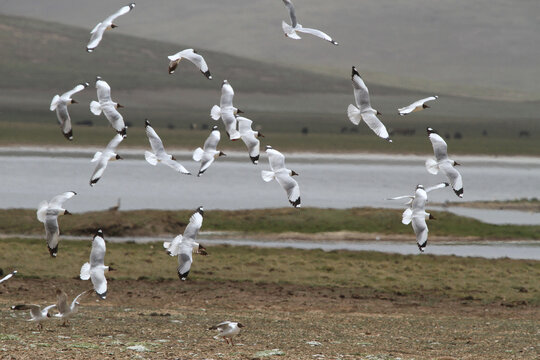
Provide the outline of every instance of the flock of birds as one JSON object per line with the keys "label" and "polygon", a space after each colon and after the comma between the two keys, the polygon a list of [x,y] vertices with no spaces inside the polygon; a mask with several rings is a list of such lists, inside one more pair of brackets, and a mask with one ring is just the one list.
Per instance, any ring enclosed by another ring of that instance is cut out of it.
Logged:
{"label": "flock of birds", "polygon": [[[455,168],[458,163],[448,157],[446,141],[433,129],[427,128],[428,137],[432,144],[435,158],[426,160],[425,167],[430,174],[437,174],[440,170],[448,179],[450,183],[441,183],[425,189],[423,185],[418,185],[413,195],[398,196],[390,199],[408,199],[407,207],[403,213],[402,221],[405,225],[412,223],[419,249],[423,251],[427,243],[428,230],[425,218],[433,218],[425,209],[428,192],[451,186],[457,196],[463,197],[463,182],[460,174]],[[37,305],[14,305],[13,310],[30,310],[32,321],[37,321],[41,328],[41,321],[50,317],[49,309],[56,308],[58,312],[55,316],[64,319],[64,325],[76,311],[82,297],[95,291],[101,299],[106,299],[107,291],[106,272],[114,269],[104,265],[106,247],[103,232],[100,228],[93,237],[89,262],[82,265],[79,276],[83,280],[91,280],[94,288],[78,295],[68,307],[66,294],[62,290],[57,291],[58,303],[42,308]],[[110,85],[98,75],[96,79],[97,100],[90,103],[90,111],[96,115],[104,114],[116,134],[102,152],[96,152],[91,161],[97,163],[89,182],[92,187],[102,178],[109,161],[123,159],[115,150],[127,136],[127,127],[118,109],[123,106],[112,100]],[[213,120],[222,120],[227,134],[231,141],[242,139],[248,150],[249,157],[253,164],[259,164],[261,132],[252,130],[252,120],[238,115],[244,113],[233,105],[234,90],[228,81],[224,79],[221,89],[220,104],[211,107],[210,116]],[[205,247],[195,241],[202,224],[204,211],[200,206],[191,217],[184,233],[163,244],[168,255],[178,257],[177,273],[181,280],[186,280],[191,268],[193,253],[207,255]],[[358,125],[363,121],[378,136],[392,143],[387,130],[378,117],[380,113],[372,107],[367,86],[353,65],[351,78],[356,106],[352,104],[348,105],[347,116],[353,124]],[[296,208],[301,207],[299,183],[292,177],[299,174],[285,166],[285,156],[270,146],[265,147],[271,170],[263,170],[260,175],[265,182],[276,180],[286,192],[289,202]],[[76,195],[72,190],[40,203],[37,212],[37,219],[44,223],[48,249],[52,257],[57,257],[59,235],[58,216],[71,214],[63,206],[64,202]],[[161,139],[146,118],[145,129],[152,151],[145,151],[144,156],[150,165],[165,164],[181,174],[192,174],[173,157],[166,152]],[[55,95],[50,106],[50,111],[55,111],[63,134],[69,140],[74,139],[68,105],[77,102],[71,97],[90,85],[83,83],[60,95]],[[198,177],[207,171],[215,159],[226,154],[217,149],[220,138],[219,127],[214,125],[203,146],[196,149],[192,158],[199,163]],[[282,0],[289,12],[291,25],[283,21],[282,26],[285,36],[292,39],[301,39],[298,33],[310,34],[323,39],[334,45],[339,45],[333,38],[320,30],[304,27],[297,22],[295,8],[290,0]],[[114,22],[119,16],[129,13],[136,5],[132,2],[108,17],[93,28],[87,48],[87,52],[93,52],[101,41],[106,30],[118,27]],[[185,49],[169,57],[168,71],[172,75],[183,58],[196,65],[206,78],[211,80],[212,76],[204,57],[192,49]],[[219,336],[224,338],[232,345],[232,337],[239,333],[242,323],[226,321],[211,328],[219,331]],[[436,100],[438,96],[431,96],[398,109],[401,116],[429,108],[426,102]],[[15,272],[3,278],[0,282],[8,280]]]}

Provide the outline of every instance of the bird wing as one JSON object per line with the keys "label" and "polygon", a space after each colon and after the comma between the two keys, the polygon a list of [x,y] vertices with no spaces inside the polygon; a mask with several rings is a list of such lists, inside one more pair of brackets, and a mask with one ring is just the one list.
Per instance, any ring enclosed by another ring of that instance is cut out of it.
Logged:
{"label": "bird wing", "polygon": [[203,149],[208,152],[215,151],[220,140],[220,134],[219,130],[213,130],[205,141],[204,146],[203,144]]}
{"label": "bird wing", "polygon": [[[108,164],[110,157],[108,154],[102,154],[100,157],[98,162],[91,176],[90,183],[91,186],[98,182],[101,177],[102,177],[105,170]],[[122,135],[117,135],[120,136]]]}
{"label": "bird wing", "polygon": [[100,22],[95,26],[91,32],[91,37],[87,45],[87,51],[91,52],[92,51],[97,47],[102,39],[104,31],[107,29],[108,25],[104,22]]}
{"label": "bird wing", "polygon": [[439,166],[440,170],[447,176],[454,191],[459,197],[463,197],[463,183],[461,175],[457,169],[452,165],[450,161],[443,161]]}
{"label": "bird wing", "polygon": [[111,89],[109,85],[106,81],[100,79],[96,81],[96,85],[97,97],[100,104],[103,104],[108,102],[112,102],[111,95]]}
{"label": "bird wing", "polygon": [[242,134],[252,131],[252,120],[249,119],[241,116],[236,117],[238,124],[238,131]]}
{"label": "bird wing", "polygon": [[68,191],[68,192],[63,193],[54,197],[49,203],[49,208],[61,208],[63,203],[67,200],[76,195],[76,193],[72,191]]}
{"label": "bird wing", "polygon": [[108,102],[101,105],[101,109],[107,119],[111,125],[118,133],[125,134],[126,128],[124,120],[122,115],[118,111],[114,102]]}
{"label": "bird wing", "polygon": [[51,255],[55,256],[58,246],[59,227],[57,219],[58,215],[58,210],[50,209],[46,213],[44,226],[45,228],[47,244]]}
{"label": "bird wing", "polygon": [[224,321],[214,326],[213,329],[217,329],[219,332],[223,332],[231,328],[231,322],[229,321]]}
{"label": "bird wing", "polygon": [[285,168],[285,158],[283,154],[278,151],[274,149],[267,149],[266,151],[271,169],[275,172],[281,169]]}
{"label": "bird wing", "polygon": [[300,27],[302,26],[294,28],[295,31],[310,34],[316,36],[332,43],[337,44],[329,35],[317,29],[311,28]]}
{"label": "bird wing", "polygon": [[188,239],[195,240],[196,236],[197,236],[199,231],[202,226],[203,221],[203,217],[197,210],[190,218],[190,220],[183,234],[183,238]]}
{"label": "bird wing", "polygon": [[417,244],[422,252],[427,243],[428,232],[428,228],[425,219],[424,211],[422,215],[413,215],[412,220],[412,226],[414,231],[416,235]]}
{"label": "bird wing", "polygon": [[288,198],[290,203],[295,207],[300,207],[300,191],[298,183],[285,171],[278,171],[276,174],[276,180],[287,193]]}
{"label": "bird wing", "polygon": [[429,133],[429,138],[432,144],[436,160],[439,162],[448,158],[447,151],[447,145],[443,138],[438,134],[436,133]]}
{"label": "bird wing", "polygon": [[294,6],[290,0],[283,0],[283,2],[287,8],[289,12],[289,14],[291,21],[291,25],[294,29],[297,25],[297,21]]}
{"label": "bird wing", "polygon": [[131,3],[131,4],[124,6],[121,8],[116,12],[111,15],[102,22],[109,25],[112,24],[115,19],[127,13],[132,10],[135,5],[135,3]]}
{"label": "bird wing", "polygon": [[364,121],[374,133],[380,137],[388,140],[389,136],[388,132],[385,126],[384,125],[377,117],[373,112],[369,111],[370,112],[365,112],[361,113],[362,118]]}
{"label": "bird wing", "polygon": [[107,291],[107,282],[104,271],[106,267],[102,266],[98,266],[96,267],[92,267],[90,271],[90,276],[92,283],[94,287],[94,291],[103,299],[107,298],[106,297]]}
{"label": "bird wing", "polygon": [[72,89],[62,94],[60,98],[64,101],[66,101],[70,100],[72,95],[85,89],[88,85],[88,83],[83,83],[85,84],[79,84],[77,85]]}
{"label": "bird wing", "polygon": [[208,152],[204,152],[200,161],[201,161],[201,165],[199,170],[198,175],[199,176],[205,172],[211,165],[214,161],[215,159],[214,155]]}
{"label": "bird wing", "polygon": [[30,313],[33,319],[41,316],[41,308],[39,305],[31,304],[17,304],[19,305],[12,306],[11,309],[14,310],[30,310]]}
{"label": "bird wing", "polygon": [[104,258],[106,251],[106,245],[104,239],[100,236],[96,234],[93,239],[91,252],[90,256],[90,260],[91,272],[93,268],[100,267],[104,266]]}
{"label": "bird wing", "polygon": [[161,162],[166,165],[174,169],[174,170],[186,175],[191,175],[191,174],[186,168],[176,161],[175,161],[170,158],[164,158],[166,159],[161,159]]}
{"label": "bird wing", "polygon": [[163,143],[161,139],[157,134],[153,127],[149,125],[147,125],[145,129],[147,137],[148,137],[151,147],[153,151],[156,155],[161,153],[165,153]]}
{"label": "bird wing", "polygon": [[222,120],[226,128],[226,132],[228,133],[231,140],[235,139],[240,138],[240,133],[236,130],[236,126],[237,122],[236,118],[234,115],[231,107],[227,107],[229,108],[222,108],[222,110],[221,114]]}
{"label": "bird wing", "polygon": [[425,190],[426,193],[428,193],[434,190],[441,189],[450,185],[447,183],[441,183],[436,185],[435,185],[426,189]]}
{"label": "bird wing", "polygon": [[250,130],[251,131],[247,132],[241,133],[241,138],[247,147],[250,158],[254,161],[257,161],[260,153],[260,142],[255,135],[255,132]]}
{"label": "bird wing", "polygon": [[180,252],[178,256],[178,266],[177,270],[178,274],[181,279],[185,279],[187,276],[189,274],[192,262],[192,253],[193,251],[192,242],[183,242],[180,247]]}
{"label": "bird wing", "polygon": [[363,80],[360,76],[355,67],[352,67],[352,82],[354,93],[356,103],[359,108],[361,112],[363,112],[368,109],[372,109],[370,101],[369,91]]}
{"label": "bird wing", "polygon": [[229,107],[233,107],[233,103],[234,91],[232,87],[229,83],[223,83],[222,87],[222,91],[220,101],[220,107],[223,112],[223,109]]}
{"label": "bird wing", "polygon": [[95,289],[90,289],[81,293],[75,297],[71,304],[71,309],[73,310],[75,307],[75,305],[79,305],[79,299],[87,295],[91,294],[94,290]]}
{"label": "bird wing", "polygon": [[58,121],[61,127],[63,135],[70,140],[72,139],[72,126],[70,116],[68,111],[67,104],[63,102],[60,102],[56,108],[56,112]]}
{"label": "bird wing", "polygon": [[67,295],[64,291],[60,290],[60,291],[57,295],[57,300],[56,307],[59,313],[63,314],[68,313],[70,309],[67,304]]}
{"label": "bird wing", "polygon": [[211,77],[208,66],[205,60],[201,55],[197,53],[192,49],[187,49],[181,52],[182,56],[197,66],[202,73],[207,77],[211,79]]}
{"label": "bird wing", "polygon": [[107,152],[110,156],[113,153],[115,153],[116,149],[120,143],[121,143],[124,138],[122,135],[118,134],[108,143],[108,144],[106,147],[104,152],[102,153],[107,154]]}
{"label": "bird wing", "polygon": [[408,195],[402,195],[404,196],[400,196],[389,198],[387,198],[387,200],[391,200],[408,199],[414,199],[414,196]]}
{"label": "bird wing", "polygon": [[0,278],[0,283],[1,283],[9,279],[14,276],[17,272],[16,270],[12,272],[1,279]]}

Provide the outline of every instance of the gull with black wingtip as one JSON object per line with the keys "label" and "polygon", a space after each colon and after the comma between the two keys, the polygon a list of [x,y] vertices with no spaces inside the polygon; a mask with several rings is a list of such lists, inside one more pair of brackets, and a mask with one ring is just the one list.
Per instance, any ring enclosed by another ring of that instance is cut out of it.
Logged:
{"label": "gull with black wingtip", "polygon": [[204,58],[193,49],[185,49],[173,55],[168,56],[169,61],[169,74],[173,74],[175,71],[178,65],[183,58],[188,60],[198,67],[202,74],[206,76],[210,81],[212,78],[208,66]]}
{"label": "gull with black wingtip", "polygon": [[87,46],[87,52],[93,52],[96,47],[98,46],[102,39],[104,32],[107,30],[115,28],[119,26],[113,23],[115,19],[131,11],[135,7],[135,3],[131,3],[128,5],[124,6],[101,22],[96,25],[90,33],[91,37]]}
{"label": "gull with black wingtip", "polygon": [[104,239],[103,230],[98,229],[92,240],[92,246],[89,261],[82,265],[80,272],[80,280],[86,280],[91,279],[94,289],[94,290],[101,299],[106,299],[108,289],[107,286],[107,280],[104,273],[115,269],[104,265],[104,259],[106,251],[106,244]]}
{"label": "gull with black wingtip", "polygon": [[65,138],[71,141],[73,138],[71,119],[68,110],[68,105],[77,103],[77,101],[71,98],[73,95],[85,89],[90,84],[86,83],[81,83],[76,86],[71,90],[60,95],[55,95],[52,100],[50,106],[50,111],[56,110],[57,118]]}
{"label": "gull with black wingtip", "polygon": [[71,215],[70,212],[62,207],[64,202],[77,194],[73,190],[56,196],[48,202],[43,200],[38,206],[37,215],[37,219],[44,224],[46,235],[47,244],[51,257],[56,257],[58,252],[59,234],[58,216],[65,215]]}
{"label": "gull with black wingtip", "polygon": [[205,141],[203,148],[200,147],[195,150],[193,154],[193,161],[202,162],[197,176],[200,177],[210,166],[214,161],[215,157],[226,156],[226,154],[216,149],[218,144],[220,140],[220,133],[217,126],[213,126],[211,133]]}
{"label": "gull with black wingtip", "polygon": [[220,105],[214,105],[211,109],[210,115],[212,119],[218,121],[220,116],[225,126],[226,132],[232,142],[240,138],[240,134],[237,129],[237,124],[236,115],[244,112],[233,106],[234,91],[232,87],[227,80],[223,80],[222,89],[220,101]]}
{"label": "gull with black wingtip", "polygon": [[92,101],[90,104],[90,110],[94,115],[99,116],[103,111],[103,113],[115,131],[125,137],[127,136],[127,129],[122,115],[118,112],[117,108],[122,108],[123,106],[113,101],[111,97],[111,89],[108,83],[99,76],[97,76],[95,86],[97,90],[97,95],[98,101]]}
{"label": "gull with black wingtip", "polygon": [[436,175],[439,170],[447,177],[456,195],[461,198],[463,197],[463,183],[461,175],[455,167],[461,165],[461,164],[449,158],[447,151],[447,145],[443,138],[432,128],[428,127],[427,130],[428,137],[432,144],[433,150],[435,155],[435,159],[431,158],[427,159],[425,163],[426,168],[429,173]]}
{"label": "gull with black wingtip", "polygon": [[176,161],[176,158],[165,151],[162,140],[150,124],[147,118],[145,121],[145,131],[150,143],[153,152],[145,151],[145,158],[148,163],[154,166],[159,162],[172,168],[176,171],[186,175],[192,175],[186,168]]}
{"label": "gull with black wingtip", "polygon": [[261,172],[262,179],[266,182],[271,182],[274,178],[286,192],[288,199],[292,206],[299,208],[301,207],[300,191],[298,183],[291,177],[299,175],[296,172],[285,167],[285,159],[284,155],[270,146],[266,146],[266,153],[268,157],[270,166],[272,170],[271,171],[263,170]]}

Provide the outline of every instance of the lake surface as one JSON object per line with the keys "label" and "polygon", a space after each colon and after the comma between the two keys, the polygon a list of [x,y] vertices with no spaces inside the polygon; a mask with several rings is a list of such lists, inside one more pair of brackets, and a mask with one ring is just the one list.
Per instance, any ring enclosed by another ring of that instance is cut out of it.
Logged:
{"label": "lake surface", "polygon": [[[122,210],[143,209],[194,209],[203,204],[206,210],[225,209],[273,208],[290,206],[284,192],[276,182],[264,183],[259,172],[270,168],[265,154],[261,154],[260,165],[253,165],[245,153],[233,153],[218,159],[202,177],[181,175],[163,165],[151,166],[144,159],[144,150],[124,149],[125,160],[110,162],[101,180],[93,187],[89,187],[89,180],[95,166],[90,160],[96,149],[44,149],[31,148],[15,150],[0,148],[0,208],[37,208],[39,202],[71,189],[79,194],[65,203],[65,208],[75,212],[102,210],[114,206],[120,197]],[[297,178],[301,190],[302,206],[330,208],[375,207],[403,208],[402,202],[384,200],[389,197],[412,194],[417,184],[432,185],[446,180],[443,175],[429,175],[424,166],[425,156],[350,154],[286,154],[286,166],[300,174]],[[464,165],[459,168],[464,180],[464,201],[487,200],[509,200],[519,198],[540,198],[540,158],[506,158],[459,156],[457,160]],[[508,212],[455,208],[449,210],[494,223],[540,224],[540,213]],[[429,193],[431,202],[461,201],[450,188]],[[186,151],[171,151],[186,168],[196,173],[199,166]]]}

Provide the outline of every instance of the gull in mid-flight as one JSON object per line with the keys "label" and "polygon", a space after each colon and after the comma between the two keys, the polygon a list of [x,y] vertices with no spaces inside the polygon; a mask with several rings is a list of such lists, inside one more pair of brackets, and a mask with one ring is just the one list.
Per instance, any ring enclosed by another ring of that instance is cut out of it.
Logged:
{"label": "gull in mid-flight", "polygon": [[16,271],[15,269],[14,271],[7,275],[1,279],[0,278],[0,283],[1,283],[9,279],[14,276],[14,275],[18,273],[17,269]]}
{"label": "gull in mid-flight", "polygon": [[186,168],[176,161],[175,157],[166,153],[163,145],[162,141],[150,124],[146,118],[145,123],[145,128],[146,134],[148,138],[153,152],[145,151],[145,158],[148,163],[155,166],[159,162],[164,164],[185,175],[192,175]]}
{"label": "gull in mid-flight", "polygon": [[186,280],[190,270],[193,259],[191,258],[194,251],[198,254],[206,256],[207,254],[205,247],[195,241],[199,231],[202,226],[204,211],[203,207],[201,205],[190,218],[189,223],[186,227],[183,234],[175,237],[172,242],[164,242],[163,245],[167,252],[171,256],[178,256],[178,261],[177,274],[182,281]]}
{"label": "gull in mid-flight", "polygon": [[352,68],[352,81],[356,106],[349,104],[347,111],[348,117],[353,124],[358,125],[362,119],[376,135],[390,142],[393,142],[389,137],[388,131],[382,122],[376,117],[381,113],[371,107],[369,92],[367,87],[354,66]]}
{"label": "gull in mid-flight", "polygon": [[49,202],[43,201],[39,204],[37,212],[37,217],[39,221],[44,223],[48,248],[51,256],[56,258],[58,250],[59,236],[58,216],[63,215],[71,215],[70,212],[62,207],[63,203],[67,200],[77,194],[73,190],[56,196]]}
{"label": "gull in mid-flight", "polygon": [[244,142],[248,150],[249,155],[251,160],[254,164],[258,164],[260,149],[260,142],[257,137],[265,137],[261,132],[252,130],[252,120],[244,117],[237,117],[238,125],[238,129],[240,133],[242,141]]}
{"label": "gull in mid-flight", "polygon": [[67,295],[61,288],[56,290],[57,299],[56,308],[58,313],[53,316],[63,319],[63,323],[62,326],[66,326],[69,322],[69,318],[73,316],[77,312],[79,303],[79,299],[83,296],[90,294],[94,291],[93,289],[87,290],[83,292],[76,296],[72,302],[68,306],[67,299]]}
{"label": "gull in mid-flight", "polygon": [[216,149],[218,144],[220,140],[220,133],[217,126],[213,126],[211,133],[205,141],[203,148],[200,147],[195,150],[193,154],[193,160],[202,163],[197,176],[201,176],[210,166],[213,162],[216,156],[226,156],[226,154]]}
{"label": "gull in mid-flight", "polygon": [[127,128],[124,122],[123,116],[116,109],[124,106],[111,100],[111,89],[108,83],[103,80],[100,76],[97,76],[95,86],[97,90],[97,95],[98,101],[92,101],[90,104],[90,110],[94,115],[99,116],[102,111],[111,125],[116,131],[118,133],[125,137],[127,136]]}
{"label": "gull in mid-flight", "polygon": [[427,159],[425,165],[428,172],[435,175],[437,174],[440,169],[447,177],[456,195],[461,198],[463,197],[463,183],[461,175],[454,167],[462,164],[448,158],[447,149],[447,145],[443,138],[433,129],[428,127],[427,132],[429,138],[432,144],[435,156],[435,159],[431,158]]}
{"label": "gull in mid-flight", "polygon": [[87,52],[93,52],[100,42],[102,38],[105,31],[111,29],[118,27],[119,26],[113,23],[116,18],[129,12],[135,7],[135,3],[131,3],[128,5],[124,6],[101,22],[96,25],[90,33],[91,37],[87,46]]}
{"label": "gull in mid-flight", "polygon": [[409,200],[406,204],[411,205],[403,212],[402,219],[402,223],[406,225],[411,223],[416,236],[417,244],[420,251],[423,252],[427,244],[428,229],[426,222],[426,216],[430,219],[434,219],[433,216],[425,211],[425,206],[428,199],[426,194],[437,189],[441,189],[450,185],[447,183],[441,183],[426,189],[425,190],[423,185],[417,185],[414,196],[408,195],[391,198],[388,200],[409,199]]}
{"label": "gull in mid-flight", "polygon": [[12,310],[30,310],[31,318],[26,321],[34,321],[38,323],[38,328],[40,331],[43,327],[42,322],[47,319],[51,317],[49,310],[57,306],[55,304],[47,306],[43,309],[41,309],[41,306],[32,304],[21,304],[12,306],[11,307]]}
{"label": "gull in mid-flight", "polygon": [[284,21],[282,21],[282,28],[285,34],[285,36],[294,39],[301,39],[297,32],[305,33],[313,35],[323,39],[333,44],[334,45],[338,45],[338,43],[332,39],[329,35],[317,29],[310,28],[306,28],[297,22],[295,10],[294,6],[290,0],[283,0],[283,2],[289,11],[289,15],[291,20],[291,26]]}
{"label": "gull in mid-flight", "polygon": [[234,91],[232,87],[227,80],[224,80],[222,86],[222,91],[219,106],[215,105],[212,108],[210,113],[213,120],[217,120],[221,117],[226,129],[227,134],[232,141],[240,139],[240,134],[237,129],[237,121],[235,115],[242,113],[242,111],[234,107],[233,104]]}
{"label": "gull in mid-flight", "polygon": [[432,96],[417,101],[405,107],[401,108],[398,109],[400,115],[402,116],[415,112],[425,109],[430,107],[424,103],[435,100],[439,97],[437,96]]}
{"label": "gull in mid-flight", "polygon": [[297,208],[301,207],[299,184],[291,177],[299,174],[285,167],[285,159],[284,155],[270,146],[266,146],[266,152],[268,156],[270,166],[272,170],[270,171],[263,170],[261,173],[262,178],[265,182],[269,182],[275,179],[287,193],[288,200],[293,206]]}
{"label": "gull in mid-flight", "polygon": [[226,340],[227,344],[234,345],[233,341],[233,337],[234,337],[240,333],[240,328],[244,327],[244,325],[238,322],[225,321],[220,323],[209,328],[209,330],[217,330],[218,334],[213,338],[219,339],[220,337]]}
{"label": "gull in mid-flight", "polygon": [[90,187],[97,183],[102,176],[106,168],[109,161],[118,160],[123,158],[115,152],[117,147],[124,138],[121,134],[116,134],[115,136],[109,143],[103,152],[96,152],[91,162],[97,162],[97,165],[91,177],[90,182]]}
{"label": "gull in mid-flight", "polygon": [[71,120],[68,110],[68,105],[78,102],[71,98],[74,94],[80,92],[90,85],[87,83],[81,83],[76,86],[71,90],[60,95],[55,95],[52,100],[50,106],[50,111],[56,110],[57,118],[62,130],[63,135],[69,140],[73,140],[73,136]]}
{"label": "gull in mid-flight", "polygon": [[105,272],[115,270],[108,266],[104,266],[104,258],[106,250],[106,246],[102,230],[98,229],[92,240],[92,247],[89,261],[82,265],[80,272],[80,280],[86,280],[91,279],[95,291],[101,299],[106,299],[107,291],[107,281],[105,276]]}
{"label": "gull in mid-flight", "polygon": [[184,58],[188,60],[197,66],[202,73],[210,80],[212,79],[209,69],[206,62],[204,58],[193,49],[185,49],[173,55],[168,56],[169,61],[169,74],[174,73],[180,61]]}

